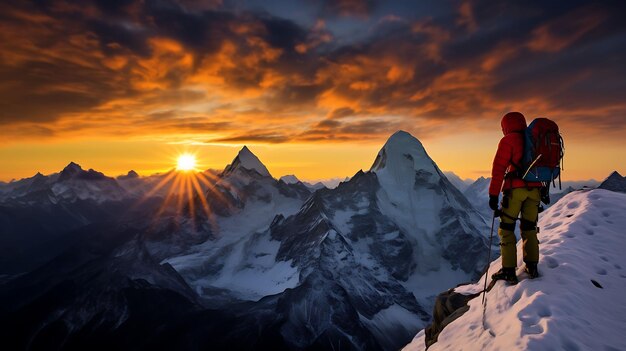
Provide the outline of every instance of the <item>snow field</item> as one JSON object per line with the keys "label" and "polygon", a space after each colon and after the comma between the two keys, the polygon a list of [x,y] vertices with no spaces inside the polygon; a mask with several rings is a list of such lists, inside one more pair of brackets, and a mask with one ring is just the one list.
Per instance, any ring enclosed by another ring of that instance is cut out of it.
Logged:
{"label": "snow field", "polygon": [[[626,350],[626,254],[626,195],[598,189],[590,191],[580,191],[569,194],[542,215],[539,224],[540,256],[539,269],[541,276],[534,280],[527,279],[521,258],[521,243],[518,242],[518,276],[521,282],[513,287],[499,281],[487,295],[486,314],[483,322],[483,307],[480,297],[469,301],[470,310],[446,327],[430,350]],[[484,275],[478,283],[456,288],[457,292],[466,294],[482,291]],[[404,350],[425,350],[423,330]],[[502,262],[499,258],[490,265],[490,274],[500,268]]]}

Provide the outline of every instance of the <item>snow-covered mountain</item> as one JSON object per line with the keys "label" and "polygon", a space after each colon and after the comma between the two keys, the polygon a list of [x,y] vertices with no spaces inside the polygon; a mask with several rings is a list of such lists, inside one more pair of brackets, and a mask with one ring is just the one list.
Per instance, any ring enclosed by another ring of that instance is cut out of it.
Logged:
{"label": "snow-covered mountain", "polygon": [[301,181],[294,175],[293,174],[289,175],[284,175],[278,179],[288,184],[295,184]]}
{"label": "snow-covered mountain", "polygon": [[488,193],[491,178],[486,178],[482,176],[478,178],[463,191],[463,193],[466,197],[474,206],[481,214],[485,220],[490,220],[493,215],[493,211],[489,208],[488,203],[489,194]]}
{"label": "snow-covered mountain", "polygon": [[296,175],[290,174],[292,175],[287,175],[283,176],[278,179],[288,184],[294,184],[301,183],[303,184],[313,191],[327,187],[321,182],[317,182],[313,184],[308,182],[302,181],[295,176]]}
{"label": "snow-covered mountain", "polygon": [[[521,243],[518,243],[518,276],[521,280],[519,284],[510,286],[501,281],[496,283],[486,296],[486,308],[481,303],[480,292],[483,286],[484,276],[474,284],[461,286],[441,296],[452,297],[458,302],[469,298],[468,307],[456,306],[460,309],[443,322],[445,326],[429,350],[626,350],[626,339],[622,336],[626,326],[626,270],[626,259],[623,253],[626,204],[626,194],[597,189],[570,193],[543,214],[539,222],[541,239],[539,269],[541,276],[533,280],[528,279],[522,269]],[[432,333],[421,331],[404,350],[425,350],[426,342],[434,342]],[[502,262],[498,259],[491,264],[490,273],[498,270]]]}
{"label": "snow-covered mountain", "polygon": [[449,171],[445,171],[443,172],[447,178],[459,191],[463,192],[473,183],[475,182],[470,179],[466,179],[464,180],[457,175],[453,172]]}
{"label": "snow-covered mountain", "polygon": [[486,178],[482,176],[478,178],[463,191],[464,195],[469,199],[488,199],[489,194],[488,193],[488,189],[491,181],[490,177]]}
{"label": "snow-covered mountain", "polygon": [[[313,192],[302,183],[274,179],[258,157],[245,146],[223,171],[198,174],[167,173],[143,178],[132,173],[115,179],[73,165],[57,175],[39,175],[21,183],[22,187],[50,191],[56,182],[67,185],[65,200],[43,206],[38,202],[9,201],[0,205],[1,267],[11,276],[0,276],[0,322],[4,335],[20,335],[15,341],[57,347],[67,342],[84,349],[105,345],[115,348],[143,348],[168,345],[176,350],[192,343],[200,348],[241,349],[329,349],[336,347],[354,349],[393,350],[405,344],[429,321],[434,299],[439,290],[477,277],[485,265],[487,227],[480,215],[430,158],[420,142],[405,131],[395,133],[380,150],[370,171],[361,171],[332,189],[324,187]],[[120,200],[100,201],[96,196],[81,196],[86,180],[117,185],[125,195]],[[202,181],[201,191],[186,192],[195,179]],[[23,236],[38,244],[35,248],[13,240]],[[26,294],[30,281],[36,285],[36,294]],[[38,261],[24,264],[23,257],[39,257]],[[141,338],[126,338],[132,332]],[[155,304],[169,307],[154,310]]]}
{"label": "snow-covered mountain", "polygon": [[85,171],[78,164],[71,162],[61,172],[46,176],[39,173],[32,177],[9,183],[4,186],[4,190],[0,196],[0,202],[23,203],[34,204],[44,202],[56,203],[60,201],[67,202],[75,202],[81,200],[91,200],[101,203],[107,201],[119,201],[128,196],[127,192],[119,185],[115,179],[106,176],[102,173],[91,169]]}
{"label": "snow-covered mountain", "polygon": [[85,171],[77,164],[72,162],[60,172],[48,175],[38,173],[34,176],[6,184],[0,198],[0,274],[16,274],[26,272],[51,259],[72,246],[78,229],[98,223],[103,224],[137,218],[144,219],[149,217],[138,214],[151,213],[154,202],[148,201],[140,207],[132,207],[135,200],[116,180],[92,169]]}
{"label": "snow-covered mountain", "polygon": [[[219,175],[205,177],[204,194],[195,194],[191,199],[184,193],[182,216],[178,209],[159,218],[146,237],[150,242],[148,246],[154,256],[162,258],[183,254],[188,259],[195,262],[194,256],[201,258],[229,243],[235,242],[269,226],[276,215],[288,216],[296,212],[312,191],[302,183],[288,184],[273,178],[263,163],[245,145]],[[202,245],[193,248],[197,243]]]}
{"label": "snow-covered mountain", "polygon": [[598,187],[598,188],[618,192],[626,193],[626,177],[621,176],[617,171],[613,171]]}
{"label": "snow-covered mountain", "polygon": [[[429,321],[433,295],[445,286],[462,282],[477,276],[484,266],[486,245],[484,221],[463,196],[447,179],[428,155],[419,141],[406,132],[398,132],[391,137],[380,151],[370,171],[358,173],[334,189],[319,189],[294,211],[276,210],[286,203],[302,197],[287,198],[279,196],[284,181],[276,181],[255,171],[243,171],[235,178],[218,185],[244,189],[243,184],[257,184],[250,188],[268,195],[260,197],[247,190],[231,198],[241,200],[238,207],[240,212],[232,212],[219,226],[224,234],[211,241],[192,247],[187,252],[166,259],[200,295],[209,300],[218,299],[223,302],[225,294],[234,300],[261,301],[271,295],[279,296],[284,306],[289,306],[286,324],[279,329],[289,344],[297,348],[306,348],[316,344],[325,335],[351,335],[350,339],[341,336],[342,345],[357,349],[368,347],[390,349],[398,348]],[[274,209],[275,215],[268,218],[268,208]],[[231,166],[225,174],[235,174]]]}
{"label": "snow-covered mountain", "polygon": [[227,165],[222,174],[226,176],[240,170],[244,169],[248,171],[256,171],[259,175],[267,177],[272,177],[268,170],[263,163],[259,160],[257,156],[252,153],[245,145],[239,152],[231,164]]}

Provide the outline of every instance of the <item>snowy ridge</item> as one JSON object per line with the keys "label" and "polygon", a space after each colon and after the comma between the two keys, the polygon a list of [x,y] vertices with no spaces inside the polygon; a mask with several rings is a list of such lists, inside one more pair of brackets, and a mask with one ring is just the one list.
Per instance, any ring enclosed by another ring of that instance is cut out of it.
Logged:
{"label": "snowy ridge", "polygon": [[[487,295],[486,316],[483,329],[483,308],[480,297],[469,301],[469,311],[445,327],[430,350],[626,350],[626,340],[622,335],[626,327],[626,257],[623,253],[625,248],[626,206],[626,195],[599,189],[590,191],[579,191],[569,194],[542,215],[539,224],[542,230],[539,235],[541,243],[539,269],[541,276],[531,281],[522,270],[521,247],[518,243],[518,276],[521,280],[518,285],[510,286],[498,281]],[[404,350],[425,350],[425,334],[422,330]],[[456,288],[456,292],[468,295],[482,290],[484,275],[477,283]],[[502,263],[499,258],[490,265],[490,274],[498,270]]]}

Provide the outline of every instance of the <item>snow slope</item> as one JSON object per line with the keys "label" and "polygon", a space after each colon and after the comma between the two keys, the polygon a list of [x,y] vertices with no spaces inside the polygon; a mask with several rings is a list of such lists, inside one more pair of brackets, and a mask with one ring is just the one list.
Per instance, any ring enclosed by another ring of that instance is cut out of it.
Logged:
{"label": "snow slope", "polygon": [[[537,280],[530,280],[522,270],[521,248],[518,244],[518,276],[521,280],[518,285],[509,286],[499,281],[487,295],[486,317],[483,324],[483,308],[480,297],[469,301],[470,310],[448,325],[440,334],[438,340],[428,350],[626,350],[626,293],[626,239],[624,229],[626,225],[626,195],[598,189],[589,191],[579,191],[569,194],[542,215],[539,224],[542,230],[539,236],[541,242],[539,268],[541,275]],[[425,334],[422,330],[404,350],[425,350]],[[467,294],[481,291],[484,280],[483,276],[478,283],[455,288],[456,292]],[[490,265],[490,275],[500,267],[501,262],[499,258]]]}

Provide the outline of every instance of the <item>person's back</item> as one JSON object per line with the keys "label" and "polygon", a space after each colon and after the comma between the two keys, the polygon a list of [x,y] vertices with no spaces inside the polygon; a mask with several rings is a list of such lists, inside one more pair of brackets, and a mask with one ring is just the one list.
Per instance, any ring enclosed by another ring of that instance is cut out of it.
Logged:
{"label": "person's back", "polygon": [[[543,184],[539,182],[529,182],[522,180],[522,170],[520,166],[524,149],[524,132],[526,128],[526,122],[524,116],[518,112],[510,112],[502,117],[501,125],[504,136],[500,141],[493,163],[492,178],[489,189],[489,204],[492,210],[500,212],[500,227],[499,231],[502,261],[502,269],[491,276],[495,279],[502,279],[512,283],[518,283],[515,271],[517,264],[516,241],[514,233],[515,224],[521,212],[520,223],[521,235],[523,242],[523,259],[525,263],[525,270],[532,279],[538,276],[537,266],[539,255],[537,236],[537,224],[540,201],[542,200],[542,190]],[[503,192],[502,207],[498,209],[498,197],[500,192]]]}

